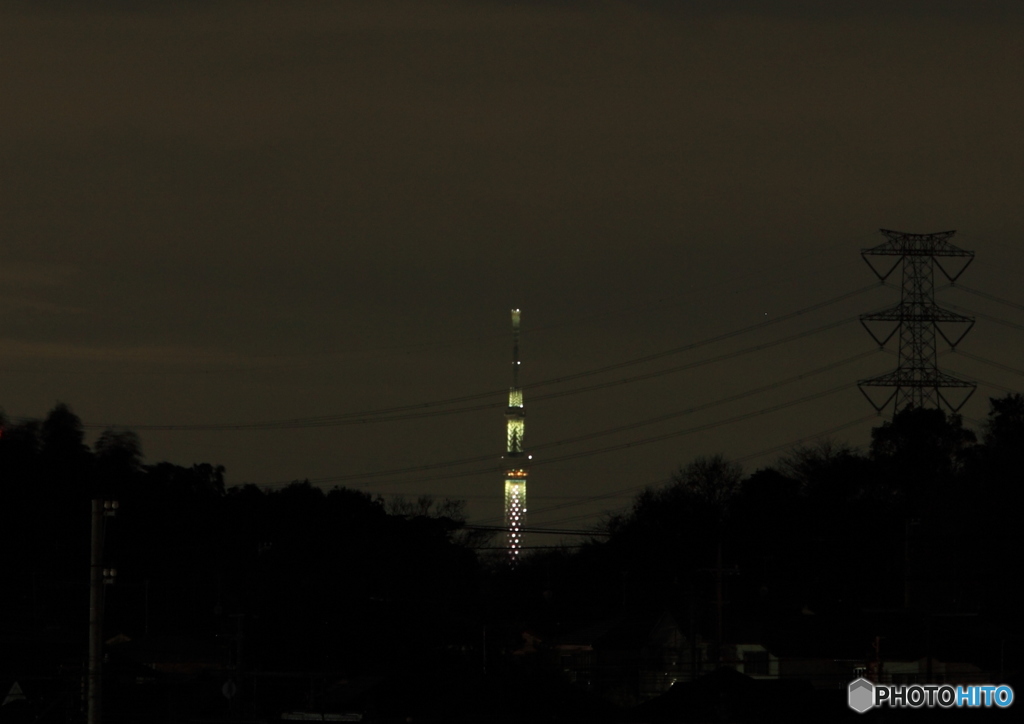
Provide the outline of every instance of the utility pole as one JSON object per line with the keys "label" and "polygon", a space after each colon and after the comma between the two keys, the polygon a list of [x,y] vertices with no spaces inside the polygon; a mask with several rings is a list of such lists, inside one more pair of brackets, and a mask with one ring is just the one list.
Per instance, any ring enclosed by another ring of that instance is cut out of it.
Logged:
{"label": "utility pole", "polygon": [[882,643],[883,637],[876,635],[873,640],[872,647],[875,653],[873,661],[869,662],[868,671],[869,678],[875,683],[883,683],[883,676],[884,666],[882,656]]}
{"label": "utility pole", "polygon": [[[948,241],[956,231],[948,231],[931,234],[913,234],[881,229],[887,241],[877,246],[862,250],[862,257],[882,282],[902,263],[901,302],[885,311],[861,316],[861,323],[881,348],[899,331],[899,358],[897,370],[857,383],[863,394],[879,413],[895,398],[894,413],[912,407],[946,407],[956,413],[976,389],[976,384],[939,371],[937,363],[936,332],[954,349],[974,324],[974,319],[940,308],[934,301],[934,268],[938,268],[952,284],[974,259],[974,252],[958,248]],[[876,403],[864,388],[893,387],[893,392],[880,403]],[[942,391],[951,387],[968,391],[959,404],[954,404]],[[888,268],[877,269],[869,257],[888,257],[894,260]],[[868,323],[895,323],[887,334],[878,335]],[[951,334],[953,327],[967,325],[959,335]],[[959,269],[954,272],[946,267],[958,265]]]}
{"label": "utility pole", "polygon": [[915,568],[914,561],[917,555],[916,547],[912,549],[912,541],[916,538],[914,529],[921,524],[921,518],[910,518],[905,521],[904,560],[903,570],[904,586],[904,609],[910,609],[913,603],[916,603],[917,593],[915,584],[917,580],[916,571],[911,570]]}
{"label": "utility pole", "polygon": [[722,545],[721,534],[719,534],[717,545],[715,580],[716,592],[716,630],[715,653],[715,666],[721,666],[722,662],[723,630],[723,606],[722,583],[723,574],[722,563]]}
{"label": "utility pole", "polygon": [[688,595],[689,613],[690,660],[690,681],[693,682],[697,680],[699,674],[700,662],[697,638],[696,610],[695,593],[694,588],[695,584],[691,581]]}
{"label": "utility pole", "polygon": [[[725,569],[723,561],[723,540],[721,530],[718,530],[717,536],[714,568],[697,569],[702,572],[712,574],[714,583],[714,633],[708,652],[708,660],[716,668],[721,666],[723,662],[724,636],[724,606],[729,602],[724,599],[724,577],[738,574],[736,567]],[[691,626],[693,618],[692,598],[691,600]]]}
{"label": "utility pole", "polygon": [[118,507],[118,502],[93,499],[92,504],[90,566],[89,640],[87,698],[87,724],[100,724],[102,707],[102,638],[105,585],[113,583],[117,574],[116,569],[103,568],[103,554],[106,518],[114,516]]}

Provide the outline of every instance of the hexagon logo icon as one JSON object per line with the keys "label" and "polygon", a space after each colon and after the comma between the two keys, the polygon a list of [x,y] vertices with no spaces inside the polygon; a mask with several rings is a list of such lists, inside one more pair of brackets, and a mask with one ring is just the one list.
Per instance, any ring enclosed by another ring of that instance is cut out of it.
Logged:
{"label": "hexagon logo icon", "polygon": [[864,713],[873,707],[874,703],[874,685],[869,681],[863,678],[859,678],[849,684],[848,691],[848,704],[850,708],[859,713]]}

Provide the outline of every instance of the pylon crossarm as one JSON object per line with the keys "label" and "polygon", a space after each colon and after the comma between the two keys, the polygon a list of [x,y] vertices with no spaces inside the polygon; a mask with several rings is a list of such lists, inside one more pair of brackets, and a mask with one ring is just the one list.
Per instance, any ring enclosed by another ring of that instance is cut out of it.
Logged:
{"label": "pylon crossarm", "polygon": [[876,315],[865,315],[860,318],[861,323],[864,328],[878,345],[880,348],[884,348],[885,344],[892,338],[901,326],[897,323],[883,340],[880,340],[866,323],[868,321],[893,321],[889,319],[876,320],[872,318]]}
{"label": "pylon crossarm", "polygon": [[937,322],[958,323],[973,323],[975,318],[959,314],[943,308],[937,305],[933,305],[929,313],[930,318]]}
{"label": "pylon crossarm", "polygon": [[871,249],[871,251],[882,254],[905,253],[926,253],[931,256],[931,250],[947,247],[963,254],[963,251],[948,243],[948,239],[955,235],[955,230],[923,234],[901,232],[887,229],[879,229],[881,233],[889,240]]}
{"label": "pylon crossarm", "polygon": [[901,321],[907,316],[901,305],[896,306],[877,312],[861,315],[861,320],[878,321]]}
{"label": "pylon crossarm", "polygon": [[876,275],[883,284],[885,281],[899,265],[902,260],[902,255],[894,262],[889,270],[883,274],[877,270],[868,258],[868,255],[873,255],[877,253],[870,249],[865,249],[860,253],[863,259]]}
{"label": "pylon crossarm", "polygon": [[967,322],[968,326],[954,341],[950,339],[938,324],[935,325],[938,332],[951,348],[954,349],[959,343],[973,327],[976,322],[972,319]]}
{"label": "pylon crossarm", "polygon": [[873,400],[863,388],[865,386],[865,382],[858,382],[858,388],[864,396],[876,411],[879,415],[882,411],[896,395],[897,389],[894,389],[892,393],[879,405]]}
{"label": "pylon crossarm", "polygon": [[976,390],[976,385],[972,384],[967,386],[968,392],[960,403],[954,406],[942,393],[938,387],[936,388],[936,392],[939,397],[953,413],[957,413],[972,396]]}
{"label": "pylon crossarm", "polygon": [[956,274],[952,274],[946,269],[938,258],[935,258],[935,262],[946,278],[952,285],[958,279],[971,263],[974,259],[974,252],[965,252],[962,250],[957,250],[963,253],[957,254],[944,254],[941,256],[952,256],[965,257],[968,259]]}
{"label": "pylon crossarm", "polygon": [[936,382],[940,382],[942,387],[976,388],[976,383],[972,381],[962,379],[946,373],[935,371]]}

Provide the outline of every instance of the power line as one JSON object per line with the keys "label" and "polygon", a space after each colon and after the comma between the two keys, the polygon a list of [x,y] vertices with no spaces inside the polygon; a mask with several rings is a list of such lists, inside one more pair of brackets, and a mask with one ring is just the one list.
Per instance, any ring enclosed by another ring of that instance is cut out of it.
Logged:
{"label": "power line", "polygon": [[[360,424],[377,421],[373,418],[383,417],[383,421],[401,420],[429,416],[423,412],[406,415],[397,414],[424,410],[483,399],[505,393],[503,389],[414,404],[322,416],[304,417],[249,423],[153,424],[84,423],[83,427],[90,429],[123,428],[145,431],[204,431],[273,430],[333,426],[345,424]],[[559,384],[648,362],[689,351],[786,321],[809,313],[861,294],[880,285],[872,284],[860,288],[765,321],[743,327],[695,342],[640,357],[523,386],[524,391]],[[436,411],[430,414],[449,414],[501,407],[501,403],[489,403],[452,410]],[[576,392],[565,392],[533,397],[534,401]],[[817,328],[818,332],[840,325],[848,320]],[[748,351],[756,351],[766,347],[757,345]],[[600,385],[578,390],[601,389]],[[627,384],[623,380],[612,384]],[[636,379],[648,379],[639,375]],[[671,374],[667,371],[660,374]]]}
{"label": "power line", "polygon": [[948,306],[986,320],[1012,328],[1024,331],[1024,324],[1018,323],[1003,319],[999,317],[975,311],[962,305],[958,305],[953,303],[947,302]]}
{"label": "power line", "polygon": [[[607,499],[619,498],[636,493],[647,488],[664,486],[672,483],[674,478],[664,478],[655,482],[642,485],[630,486],[599,495],[585,497],[575,500],[532,510],[534,515],[578,506]],[[878,414],[871,414],[816,433],[753,453],[733,458],[734,462],[741,462],[795,447],[809,441],[827,436],[878,417]],[[559,525],[585,519],[593,518],[601,513],[586,513],[546,522],[550,526]],[[1015,391],[984,380],[975,378],[981,384],[1011,393]],[[985,421],[974,418],[965,417],[963,418],[977,425],[983,425]],[[494,519],[484,519],[483,524]],[[959,374],[952,370],[953,374]]]}
{"label": "power line", "polygon": [[963,290],[980,297],[988,299],[1005,305],[1024,312],[1024,305],[1002,298],[987,292],[980,291],[964,285],[959,284],[954,287]]}
{"label": "power line", "polygon": [[742,399],[800,381],[812,376],[817,375],[877,354],[880,350],[874,349],[817,368],[813,370],[713,401],[663,415],[568,439],[534,446],[533,450],[539,450],[633,429],[643,426],[673,419],[724,404]]}
{"label": "power line", "polygon": [[1018,394],[1021,390],[1015,390],[996,383],[973,376],[978,383],[1003,392],[1009,394]]}
{"label": "power line", "polygon": [[734,458],[735,462],[741,462],[792,448],[797,445],[800,445],[808,441],[830,435],[851,427],[878,418],[878,413],[867,415],[831,428],[813,435],[802,438],[794,442],[790,442],[768,448],[757,452]]}
{"label": "power line", "polygon": [[[599,495],[591,496],[572,501],[552,505],[533,510],[532,514],[555,511],[606,499],[621,497],[647,488],[670,484],[674,481],[672,477],[667,477],[652,483],[630,486]],[[877,414],[871,414],[795,440],[733,459],[737,462],[755,458],[802,444],[808,441],[830,435],[877,417]],[[491,518],[480,522],[485,523],[495,519]],[[566,522],[566,519],[554,522]]]}
{"label": "power line", "polygon": [[960,350],[956,353],[967,358],[975,360],[999,369],[1019,375],[1024,376],[1024,370],[1009,366],[989,359],[982,356]]}
{"label": "power line", "polygon": [[[690,370],[760,351],[805,338],[857,321],[860,316],[852,316],[768,342],[757,344],[717,356],[637,375],[571,389],[537,395],[532,398],[532,403],[620,386]],[[287,422],[273,423],[256,423],[228,426],[216,425],[176,426],[141,426],[140,430],[184,431],[265,430],[317,428],[401,421],[457,414],[506,407],[507,402],[489,402],[470,406],[367,418]],[[97,423],[82,426],[93,429],[111,427]]]}
{"label": "power line", "polygon": [[[531,460],[531,467],[550,464],[580,458],[641,446],[730,424],[773,412],[839,392],[849,388],[849,384],[844,384],[839,386],[794,400],[722,420],[676,431],[629,442],[567,454],[544,460]],[[489,474],[505,469],[502,465],[491,467],[401,481],[389,481],[396,484],[427,482],[440,479],[448,479]],[[338,482],[338,478],[343,476],[333,476],[308,480],[312,484]],[[268,488],[290,485],[290,481],[260,486]]]}
{"label": "power line", "polygon": [[[520,529],[523,533],[538,534],[571,535],[591,535],[606,536],[606,533],[574,529],[564,529],[542,528],[533,527]],[[464,525],[457,530],[469,530],[487,532],[507,532],[507,527],[499,526],[477,525]]]}
{"label": "power line", "polygon": [[[642,303],[625,306],[617,305],[611,310],[604,310],[582,317],[578,317],[562,322],[555,322],[536,327],[531,326],[531,333],[563,328],[569,326],[574,326],[597,319],[606,319],[613,316],[632,315],[641,310],[646,310],[664,303],[666,299],[661,299],[656,302]],[[757,285],[743,285],[743,289],[756,289],[778,283],[774,280],[765,278],[765,267],[758,267],[754,272],[732,277],[732,282],[742,281],[755,277],[761,278],[762,282]],[[830,250],[824,246],[816,246],[814,250],[795,259],[786,260],[785,266],[790,267],[795,262],[800,262],[820,255]],[[674,295],[676,300],[681,300],[694,294],[706,294],[711,287],[687,287],[685,294]],[[846,238],[845,243],[862,242],[870,236],[862,233]],[[846,262],[837,262],[824,268],[831,269],[845,266]]]}
{"label": "power line", "polygon": [[561,383],[634,365],[652,361],[695,349],[702,346],[734,337],[794,318],[861,294],[871,289],[877,288],[879,284],[871,284],[853,291],[845,293],[836,297],[772,319],[717,335],[704,340],[625,361],[608,365],[592,370],[564,376],[525,386],[531,388]]}
{"label": "power line", "polygon": [[[741,462],[792,448],[803,443],[835,433],[878,417],[877,413],[871,414],[805,437],[743,456],[732,458],[734,462]],[[674,482],[674,478],[666,478],[650,484],[622,489],[606,495],[596,496],[575,502],[542,508],[533,512],[537,513],[579,505],[602,499],[617,497],[623,497],[624,493],[636,493],[649,487],[655,487],[667,485]],[[595,513],[587,513],[564,518],[559,518],[553,521],[548,521],[548,525],[562,524],[595,517]]]}
{"label": "power line", "polygon": [[563,550],[573,548],[581,548],[584,544],[579,543],[575,544],[541,545],[517,545],[515,550],[508,546],[485,546],[473,547],[473,551],[489,551],[493,550],[502,551],[518,550],[516,551],[529,550],[554,549]]}
{"label": "power line", "polygon": [[808,330],[790,335],[770,342],[754,345],[728,353],[724,353],[718,356],[634,376],[572,389],[535,396],[531,399],[535,401],[550,399],[617,386],[650,379],[692,369],[709,364],[713,364],[801,339],[857,321],[860,316],[852,316]]}
{"label": "power line", "polygon": [[[712,429],[762,415],[766,415],[799,404],[847,389],[850,385],[843,385],[785,402],[781,402],[772,407],[722,420],[697,426],[631,441],[606,446],[602,448],[559,456],[539,461],[530,461],[530,466],[533,467],[593,456],[622,450],[671,438]],[[503,469],[499,464],[489,467],[453,473],[416,478],[408,480],[398,480],[390,481],[396,484],[426,481],[487,474]],[[707,403],[687,411],[681,411],[677,414],[672,414],[672,417],[678,417],[736,399],[742,396],[747,396],[756,392],[752,391],[748,393],[743,393]],[[310,479],[309,483],[318,484],[355,479],[358,475],[350,473],[349,474]],[[838,363],[794,378],[790,381],[838,367],[867,354],[861,353]],[[649,423],[642,421],[631,425],[582,436],[578,439],[586,439],[643,425]],[[575,441],[571,439],[536,446],[535,450],[548,446]],[[292,484],[283,482],[265,484],[261,487],[275,487]],[[765,386],[765,389],[780,386],[779,382]],[[430,467],[442,467],[445,463],[434,463]],[[660,422],[663,418],[657,418],[652,422]],[[462,463],[458,461],[451,461],[453,465]],[[411,471],[418,472],[417,468]]]}
{"label": "power line", "polygon": [[[709,402],[638,421],[577,436],[534,445],[533,450],[549,449],[629,430],[688,415],[784,386],[865,358],[877,354],[879,350],[870,350],[788,378]],[[347,474],[310,482],[342,482],[348,480],[362,480],[459,466],[494,459],[493,454],[372,472]]]}
{"label": "power line", "polygon": [[677,437],[691,434],[742,421],[831,395],[851,388],[848,382],[835,387],[796,399],[718,421],[628,442],[580,452],[567,454],[544,460],[531,462],[533,466],[558,462],[596,455],[645,445]]}

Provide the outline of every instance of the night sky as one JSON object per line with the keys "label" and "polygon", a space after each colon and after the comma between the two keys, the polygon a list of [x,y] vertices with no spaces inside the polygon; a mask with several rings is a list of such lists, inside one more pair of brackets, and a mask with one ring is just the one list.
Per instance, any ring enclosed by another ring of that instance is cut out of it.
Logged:
{"label": "night sky", "polygon": [[[753,472],[793,443],[845,425],[832,436],[864,449],[877,418],[854,383],[895,368],[896,356],[877,350],[855,316],[898,303],[898,289],[880,287],[858,252],[883,241],[879,227],[922,233],[958,229],[952,242],[978,255],[957,289],[940,289],[936,299],[958,312],[984,314],[958,351],[939,358],[944,370],[985,382],[963,411],[971,426],[987,414],[987,398],[1022,388],[1021,375],[976,359],[1024,369],[1024,310],[984,298],[972,289],[1023,305],[1024,239],[1024,7],[1018,2],[373,2],[240,2],[2,3],[0,14],[0,403],[11,418],[40,417],[62,400],[86,421],[90,442],[108,424],[138,430],[147,462],[224,464],[229,484],[279,485],[302,478],[383,493],[464,497],[473,522],[498,522],[501,506],[505,390],[511,381],[511,307],[523,309],[521,382],[526,386],[527,449],[536,449],[529,490],[530,525],[584,527],[698,455],[722,452]],[[489,393],[454,407],[493,407],[396,421],[262,430],[187,428],[336,416]],[[713,403],[860,355],[859,359],[758,394],[585,441],[551,444]],[[750,331],[658,359],[535,389],[529,385],[652,355],[749,327]],[[618,385],[632,378],[805,333],[802,337],[710,364]],[[598,454],[555,460],[741,417],[737,422]],[[477,462],[368,479],[360,474],[467,459]],[[873,284],[877,287],[789,319],[778,318]],[[755,413],[843,386],[832,394],[762,414]],[[546,400],[541,395],[603,383],[599,388]]]}

